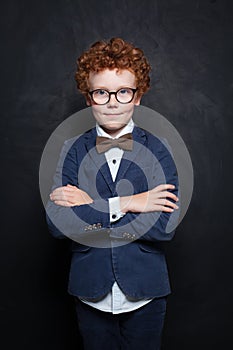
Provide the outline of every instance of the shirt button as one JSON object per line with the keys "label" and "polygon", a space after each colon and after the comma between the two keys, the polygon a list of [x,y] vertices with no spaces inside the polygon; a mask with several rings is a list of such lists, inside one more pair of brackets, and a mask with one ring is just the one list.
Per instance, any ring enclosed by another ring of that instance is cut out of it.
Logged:
{"label": "shirt button", "polygon": [[113,214],[112,217],[112,219],[116,219],[117,215],[116,217],[116,214]]}
{"label": "shirt button", "polygon": [[114,159],[112,160],[113,164],[116,164],[116,159]]}

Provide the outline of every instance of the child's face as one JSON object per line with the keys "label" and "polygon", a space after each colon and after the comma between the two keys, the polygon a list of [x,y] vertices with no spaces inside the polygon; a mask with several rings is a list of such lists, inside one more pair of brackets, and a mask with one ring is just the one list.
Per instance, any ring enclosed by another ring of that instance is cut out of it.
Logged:
{"label": "child's face", "polygon": [[[92,105],[92,111],[96,121],[105,131],[115,137],[120,131],[128,123],[132,116],[134,111],[134,106],[140,104],[140,98],[135,95],[133,99],[130,103],[124,104],[117,101],[114,95],[111,95],[109,102],[103,105],[98,105],[94,103],[91,99],[87,100],[88,105]],[[112,70],[106,69],[104,71],[96,73],[90,73],[89,80],[90,91],[98,89],[102,89],[106,90],[110,92],[114,92],[122,88],[136,88],[135,75],[128,70],[117,71],[117,69]]]}

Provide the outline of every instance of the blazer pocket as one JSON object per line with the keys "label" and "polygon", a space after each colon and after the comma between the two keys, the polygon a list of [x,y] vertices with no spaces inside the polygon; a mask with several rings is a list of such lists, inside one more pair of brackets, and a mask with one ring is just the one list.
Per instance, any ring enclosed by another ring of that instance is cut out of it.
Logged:
{"label": "blazer pocket", "polygon": [[141,243],[140,242],[139,247],[143,252],[152,253],[159,254],[163,254],[163,251],[161,250],[162,249],[148,243]]}
{"label": "blazer pocket", "polygon": [[83,253],[87,252],[92,248],[89,246],[79,244],[75,243],[77,244],[73,244],[71,250],[73,252],[78,252]]}

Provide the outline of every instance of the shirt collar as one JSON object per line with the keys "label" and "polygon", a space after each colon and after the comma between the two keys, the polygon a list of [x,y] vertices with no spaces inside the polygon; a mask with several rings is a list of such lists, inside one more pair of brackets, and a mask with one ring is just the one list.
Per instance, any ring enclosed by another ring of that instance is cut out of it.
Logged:
{"label": "shirt collar", "polygon": [[96,122],[96,127],[97,135],[103,137],[114,138],[118,138],[128,133],[132,133],[134,126],[135,125],[133,120],[131,118],[127,125],[124,127],[116,137],[113,137],[104,131],[101,126],[97,123]]}

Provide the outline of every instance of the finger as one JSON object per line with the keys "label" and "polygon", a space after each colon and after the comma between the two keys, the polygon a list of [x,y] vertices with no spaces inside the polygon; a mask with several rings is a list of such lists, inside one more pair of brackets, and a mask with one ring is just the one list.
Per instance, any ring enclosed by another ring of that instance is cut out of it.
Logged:
{"label": "finger", "polygon": [[162,192],[158,193],[158,198],[166,198],[166,197],[176,200],[174,201],[178,201],[179,200],[177,196],[173,193],[169,191],[160,191]]}
{"label": "finger", "polygon": [[73,192],[74,190],[74,188],[73,187],[63,186],[64,187],[59,187],[55,189],[52,193],[53,194],[62,193],[66,193]]}
{"label": "finger", "polygon": [[174,190],[175,188],[175,186],[171,184],[163,184],[159,185],[153,189],[157,192],[164,191],[169,189]]}
{"label": "finger", "polygon": [[64,200],[64,197],[62,193],[52,193],[50,196],[50,198],[52,201],[59,200]]}
{"label": "finger", "polygon": [[73,204],[67,201],[59,200],[57,200],[53,202],[55,203],[55,204],[60,206],[69,207],[73,206]]}
{"label": "finger", "polygon": [[168,206],[160,205],[161,206],[157,206],[157,210],[159,211],[171,213],[174,212],[175,209]]}
{"label": "finger", "polygon": [[161,211],[170,213],[174,212],[174,209],[164,206],[162,206]]}
{"label": "finger", "polygon": [[164,205],[168,207],[170,207],[174,209],[178,209],[179,208],[178,205],[177,205],[174,203],[168,200],[165,200],[165,201]]}
{"label": "finger", "polygon": [[50,195],[50,199],[53,201],[59,200],[62,201],[71,201],[73,200],[73,196],[68,194],[60,193],[56,193],[58,194],[54,194]]}
{"label": "finger", "polygon": [[66,186],[63,186],[55,188],[52,192],[52,194],[62,191],[65,187]]}
{"label": "finger", "polygon": [[176,203],[179,200],[177,196],[174,194],[170,192],[166,191],[158,192],[159,193],[155,192],[151,192],[151,190],[149,193],[148,200],[152,200],[152,201],[156,202],[156,200],[169,198],[169,199],[173,199]]}
{"label": "finger", "polygon": [[61,198],[70,197],[68,198],[73,197],[74,197],[76,192],[73,190],[68,189],[66,190],[59,190],[55,192],[54,192],[50,195],[55,198],[59,198],[57,197]]}
{"label": "finger", "polygon": [[160,205],[173,208],[174,209],[178,209],[179,207],[174,203],[166,199],[156,199],[154,203],[155,207],[156,205]]}

